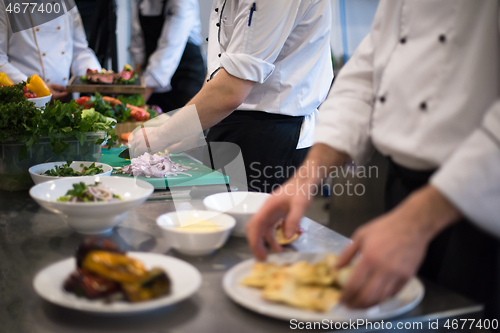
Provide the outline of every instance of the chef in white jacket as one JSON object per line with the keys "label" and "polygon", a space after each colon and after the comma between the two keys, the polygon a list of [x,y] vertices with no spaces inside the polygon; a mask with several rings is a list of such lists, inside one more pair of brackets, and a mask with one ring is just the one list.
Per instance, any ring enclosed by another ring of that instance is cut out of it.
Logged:
{"label": "chef in white jacket", "polygon": [[[313,141],[317,109],[327,96],[333,77],[330,43],[331,19],[331,1],[317,0],[214,0],[210,20],[207,66],[207,80],[201,90],[187,105],[195,105],[199,119],[195,119],[203,130],[209,129],[206,140],[209,144],[228,143],[238,147],[244,159],[248,189],[254,191],[270,192],[273,186],[281,184],[287,179],[286,168],[300,165]],[[155,130],[148,129],[148,142],[154,144],[160,142],[166,145],[178,142],[175,131],[186,127],[187,123],[177,122],[177,116]],[[140,130],[131,142],[132,155],[138,156],[148,150]],[[230,152],[212,147],[213,160],[227,160]],[[212,164],[218,169],[216,162]]]}
{"label": "chef in white jacket", "polygon": [[[50,89],[54,99],[59,99],[67,96],[65,89],[71,75],[83,75],[88,68],[100,70],[101,67],[93,51],[88,46],[80,15],[76,6],[64,14],[46,23],[36,26],[32,24],[30,28],[13,33],[3,0],[0,4],[0,72],[4,72],[16,83],[26,80],[29,76],[37,74],[46,82]],[[35,10],[32,15],[46,15]],[[37,21],[33,18],[30,22]]]}
{"label": "chef in white jacket", "polygon": [[[387,213],[363,226],[353,236],[353,242],[342,255],[339,267],[347,264],[357,253],[361,255],[343,297],[343,301],[354,308],[371,306],[396,293],[420,267],[421,275],[486,304],[486,317],[498,319],[500,292],[500,116],[500,1],[481,0],[427,1],[382,0],[379,6],[371,31],[339,74],[327,99],[320,109],[319,123],[316,129],[315,143],[305,162],[308,168],[338,166],[351,159],[358,165],[366,163],[375,148],[387,157],[390,163],[386,196]],[[323,177],[309,169],[309,177],[297,175],[269,200],[263,208],[249,223],[248,236],[251,247],[258,258],[265,259],[264,237],[279,218],[286,217],[286,235],[293,235],[312,196],[300,189],[310,189]]]}
{"label": "chef in white jacket", "polygon": [[198,0],[134,0],[132,8],[132,16],[130,50],[136,70],[143,73],[145,84],[147,88],[143,97],[150,105],[159,105],[166,112],[183,107],[202,88],[206,74],[206,69],[200,46],[202,42]]}

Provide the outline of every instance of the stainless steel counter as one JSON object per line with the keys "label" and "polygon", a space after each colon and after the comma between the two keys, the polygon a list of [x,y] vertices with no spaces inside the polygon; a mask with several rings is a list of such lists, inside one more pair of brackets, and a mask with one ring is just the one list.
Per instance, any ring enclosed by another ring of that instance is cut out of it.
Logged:
{"label": "stainless steel counter", "polygon": [[[162,240],[155,221],[159,215],[174,210],[173,202],[166,200],[149,200],[127,216],[127,218],[108,236],[127,250],[165,253],[190,262],[201,271],[203,278],[202,287],[195,296],[179,304],[148,313],[114,317],[86,314],[52,305],[40,299],[32,289],[32,280],[35,274],[47,265],[73,255],[75,249],[84,237],[72,231],[59,217],[40,208],[29,196],[27,192],[0,192],[0,332],[58,333],[99,332],[139,332],[143,333],[174,332],[188,333],[193,332],[290,332],[290,323],[265,317],[245,309],[232,302],[223,292],[221,283],[224,273],[234,265],[251,257],[245,238],[231,238],[223,248],[212,255],[204,257],[187,257],[169,250],[168,245]],[[460,296],[432,284],[426,283],[426,294],[421,304],[412,311],[390,321],[422,321],[424,329],[428,327],[428,320],[439,320],[440,325],[444,324],[446,318],[479,318],[482,307]],[[348,243],[348,239],[308,219],[306,225],[307,233],[288,251],[317,252],[339,252]],[[187,199],[180,204],[185,208],[202,208],[202,201]]]}

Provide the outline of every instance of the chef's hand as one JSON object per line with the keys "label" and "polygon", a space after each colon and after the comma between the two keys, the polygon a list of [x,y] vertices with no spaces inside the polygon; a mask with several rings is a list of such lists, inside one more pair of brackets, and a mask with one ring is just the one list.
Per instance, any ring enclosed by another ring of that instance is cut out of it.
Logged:
{"label": "chef's hand", "polygon": [[163,151],[162,147],[163,143],[159,138],[161,137],[160,129],[157,127],[143,127],[145,128],[138,127],[131,133],[131,137],[129,137],[130,149],[130,157],[135,158],[140,156],[147,152],[155,153],[158,152]]}
{"label": "chef's hand", "polygon": [[286,240],[292,238],[299,229],[300,221],[311,202],[314,196],[313,191],[317,191],[319,182],[328,176],[328,170],[330,166],[339,166],[344,164],[349,158],[349,156],[336,150],[329,146],[324,144],[315,144],[310,150],[304,162],[297,170],[296,174],[289,180],[279,188],[273,194],[266,202],[259,212],[254,215],[246,226],[247,236],[251,250],[258,259],[263,260],[267,257],[267,251],[265,245],[266,240],[273,250],[277,252],[281,251],[281,246],[275,241],[273,233],[274,225],[282,219],[285,219],[284,226],[284,232]]}
{"label": "chef's hand", "polygon": [[353,243],[347,247],[341,256],[338,265],[339,269],[350,263],[357,253],[361,254],[356,264],[348,283],[343,292],[342,301],[348,306],[354,308],[365,308],[375,305],[396,294],[416,272],[423,259],[430,241],[445,227],[460,217],[460,213],[435,187],[428,186],[412,195],[400,205],[388,213],[359,228],[353,236]]}
{"label": "chef's hand", "polygon": [[262,260],[266,259],[267,255],[267,250],[265,244],[266,240],[274,252],[281,252],[281,247],[276,241],[274,237],[274,227],[277,222],[284,218],[284,231],[286,239],[290,239],[299,229],[300,221],[311,202],[313,197],[307,189],[309,188],[307,179],[294,177],[288,181],[269,198],[261,209],[251,219],[246,227],[248,241],[251,249],[257,259]]}
{"label": "chef's hand", "polygon": [[67,92],[65,87],[61,85],[55,84],[47,84],[48,87],[52,95],[51,101],[58,100],[59,100],[63,99],[67,97],[69,93]]}

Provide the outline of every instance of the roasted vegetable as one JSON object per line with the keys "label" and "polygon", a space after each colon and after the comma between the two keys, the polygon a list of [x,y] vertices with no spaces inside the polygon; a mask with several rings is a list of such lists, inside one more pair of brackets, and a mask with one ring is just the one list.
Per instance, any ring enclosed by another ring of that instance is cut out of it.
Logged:
{"label": "roasted vegetable", "polygon": [[102,298],[120,291],[120,286],[117,282],[104,278],[84,269],[79,269],[70,275],[66,280],[64,284],[64,290],[74,293],[79,296],[85,297],[92,299]]}
{"label": "roasted vegetable", "polygon": [[100,238],[94,237],[87,237],[83,242],[78,248],[76,252],[77,267],[82,268],[82,263],[85,258],[90,252],[95,251],[105,251],[113,253],[121,254],[125,254],[116,244],[111,241],[107,239]]}
{"label": "roasted vegetable", "polygon": [[102,251],[93,251],[88,253],[82,263],[82,267],[96,274],[114,281],[124,283],[137,283],[143,279],[147,272],[143,264],[139,261],[133,258],[124,255]]}
{"label": "roasted vegetable", "polygon": [[160,268],[154,268],[148,272],[141,280],[135,283],[123,283],[122,288],[125,295],[130,302],[137,302],[150,300],[170,293],[171,285],[170,280],[164,271]]}

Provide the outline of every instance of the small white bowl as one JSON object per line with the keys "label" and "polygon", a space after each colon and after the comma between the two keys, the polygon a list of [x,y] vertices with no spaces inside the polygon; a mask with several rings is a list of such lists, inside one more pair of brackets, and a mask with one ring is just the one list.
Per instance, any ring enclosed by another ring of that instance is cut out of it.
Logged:
{"label": "small white bowl", "polygon": [[[44,175],[45,171],[49,170],[54,169],[55,166],[60,166],[65,164],[68,162],[52,162],[50,163],[39,164],[30,168],[29,172],[33,181],[35,185],[43,182],[65,178],[75,178],[73,177],[57,177]],[[70,167],[74,169],[75,171],[80,172],[83,170],[82,164],[86,167],[88,167],[94,163],[97,166],[101,165],[104,172],[97,175],[103,177],[110,176],[113,170],[113,168],[109,165],[97,162],[75,161],[71,163]]]}
{"label": "small white bowl", "polygon": [[[59,215],[72,227],[78,232],[84,234],[99,234],[108,232],[124,218],[129,211],[143,203],[154,192],[154,187],[150,184],[141,180],[131,178],[117,177],[85,176],[87,177],[67,177],[52,181],[41,183],[31,188],[30,195],[39,205],[46,209]],[[66,194],[68,190],[73,188],[72,184],[82,182],[89,185],[96,182],[100,182],[110,187],[114,194],[120,195],[122,200],[110,202],[58,202],[57,199]]]}
{"label": "small white bowl", "polygon": [[[168,243],[178,252],[188,255],[196,256],[206,255],[220,248],[224,245],[236,223],[235,219],[228,215],[212,211],[189,210],[187,211],[181,211],[164,214],[157,218],[157,224],[162,229],[164,237]],[[194,231],[187,229],[182,230],[179,226],[183,226],[196,223],[202,221],[208,221],[213,223],[218,226],[219,230],[207,231]]]}
{"label": "small white bowl", "polygon": [[246,236],[245,226],[253,215],[258,212],[265,202],[271,195],[267,193],[249,192],[245,192],[225,192],[211,195],[205,198],[203,202],[206,208],[210,210],[226,213],[232,216],[236,219],[236,225],[232,232],[232,236],[242,237]]}
{"label": "small white bowl", "polygon": [[40,108],[45,106],[51,100],[52,94],[50,94],[50,95],[42,97],[32,98],[28,98],[28,101],[34,102],[36,107]]}

